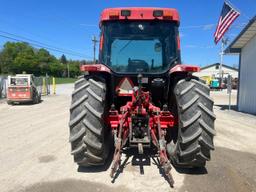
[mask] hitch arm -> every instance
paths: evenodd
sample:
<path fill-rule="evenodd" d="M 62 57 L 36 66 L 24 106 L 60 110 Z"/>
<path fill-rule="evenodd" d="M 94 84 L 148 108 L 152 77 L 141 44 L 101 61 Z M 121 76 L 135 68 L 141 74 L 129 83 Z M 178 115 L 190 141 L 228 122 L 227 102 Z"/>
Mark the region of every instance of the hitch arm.
<path fill-rule="evenodd" d="M 174 183 L 173 176 L 172 178 L 171 172 L 171 168 L 172 170 L 171 164 L 167 156 L 166 147 L 166 141 L 162 132 L 161 126 L 160 122 L 159 111 L 157 111 L 157 124 L 159 139 L 157 147 L 158 147 L 160 159 L 160 163 L 163 169 L 165 174 L 167 177 L 171 187 L 173 187 Z"/>
<path fill-rule="evenodd" d="M 123 112 L 122 115 L 120 122 L 118 133 L 117 142 L 115 144 L 115 149 L 112 165 L 110 175 L 111 178 L 113 178 L 115 173 L 118 169 L 120 167 L 121 161 L 121 153 L 122 143 L 122 139 L 123 125 L 125 120 L 128 113 L 129 112 Z"/>

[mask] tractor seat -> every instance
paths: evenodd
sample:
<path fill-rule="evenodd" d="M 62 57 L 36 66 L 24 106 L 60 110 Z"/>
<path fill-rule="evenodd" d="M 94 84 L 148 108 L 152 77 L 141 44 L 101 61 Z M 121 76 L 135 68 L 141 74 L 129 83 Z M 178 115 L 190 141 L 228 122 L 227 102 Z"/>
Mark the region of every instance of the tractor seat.
<path fill-rule="evenodd" d="M 147 72 L 149 71 L 149 67 L 148 63 L 143 60 L 135 59 L 130 59 L 128 60 L 128 64 L 127 71 L 130 72 Z"/>

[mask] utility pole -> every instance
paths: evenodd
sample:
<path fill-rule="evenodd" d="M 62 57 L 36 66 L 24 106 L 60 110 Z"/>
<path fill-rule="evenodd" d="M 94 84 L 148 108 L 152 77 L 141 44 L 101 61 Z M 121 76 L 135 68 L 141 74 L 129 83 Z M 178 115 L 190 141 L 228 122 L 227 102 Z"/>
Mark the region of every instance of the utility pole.
<path fill-rule="evenodd" d="M 69 61 L 67 64 L 68 76 L 68 78 L 70 78 L 70 74 Z"/>
<path fill-rule="evenodd" d="M 96 45 L 99 41 L 95 38 L 97 37 L 95 36 L 92 37 L 93 47 L 93 53 L 94 51 L 93 56 L 94 54 L 93 58 L 95 64 L 96 62 Z"/>

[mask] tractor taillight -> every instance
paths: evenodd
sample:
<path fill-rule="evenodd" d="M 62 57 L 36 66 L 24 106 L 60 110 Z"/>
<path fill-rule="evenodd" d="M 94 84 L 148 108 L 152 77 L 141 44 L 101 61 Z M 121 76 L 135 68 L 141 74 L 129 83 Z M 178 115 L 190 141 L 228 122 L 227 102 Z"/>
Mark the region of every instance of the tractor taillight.
<path fill-rule="evenodd" d="M 119 11 L 117 10 L 113 10 L 109 12 L 109 18 L 112 19 L 119 18 Z"/>
<path fill-rule="evenodd" d="M 184 67 L 186 71 L 195 72 L 199 72 L 200 70 L 200 68 L 196 66 L 186 66 Z"/>
<path fill-rule="evenodd" d="M 96 71 L 111 73 L 111 70 L 106 66 L 102 64 L 90 64 L 92 65 L 88 64 L 84 64 L 86 65 L 81 65 L 80 68 L 81 71 L 92 72 L 98 72 Z"/>
<path fill-rule="evenodd" d="M 191 65 L 189 65 L 180 64 L 175 66 L 170 70 L 170 73 L 179 72 L 198 72 L 200 71 L 200 67 Z"/>
<path fill-rule="evenodd" d="M 180 65 L 180 66 L 182 69 L 182 71 L 193 72 L 199 72 L 200 71 L 200 67 L 196 66 L 184 65 Z"/>
<path fill-rule="evenodd" d="M 163 17 L 171 18 L 172 16 L 172 11 L 168 10 L 164 10 L 163 15 Z"/>
<path fill-rule="evenodd" d="M 83 71 L 98 71 L 99 69 L 99 67 L 97 66 L 87 65 L 89 66 L 83 65 L 82 68 L 83 66 Z"/>

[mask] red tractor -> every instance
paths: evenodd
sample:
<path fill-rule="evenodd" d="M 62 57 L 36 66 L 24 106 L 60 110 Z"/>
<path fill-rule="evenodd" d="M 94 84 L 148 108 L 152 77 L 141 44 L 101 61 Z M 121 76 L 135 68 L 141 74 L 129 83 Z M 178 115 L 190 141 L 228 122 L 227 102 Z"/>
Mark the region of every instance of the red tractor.
<path fill-rule="evenodd" d="M 110 8 L 103 11 L 101 15 L 100 24 L 101 33 L 99 49 L 99 64 L 82 65 L 81 70 L 86 72 L 75 84 L 75 89 L 72 94 L 72 101 L 70 109 L 70 139 L 74 161 L 80 166 L 95 166 L 104 165 L 110 154 L 111 146 L 114 142 L 115 149 L 110 176 L 114 177 L 121 164 L 121 153 L 134 147 L 137 154 L 143 154 L 146 150 L 151 152 L 160 159 L 160 164 L 172 186 L 173 182 L 170 172 L 171 168 L 171 161 L 175 166 L 186 167 L 203 167 L 210 158 L 210 151 L 214 149 L 213 138 L 215 134 L 214 125 L 215 116 L 213 112 L 213 100 L 209 97 L 210 92 L 209 87 L 191 73 L 200 71 L 199 66 L 181 65 L 179 31 L 179 15 L 175 9 L 163 8 Z"/>

